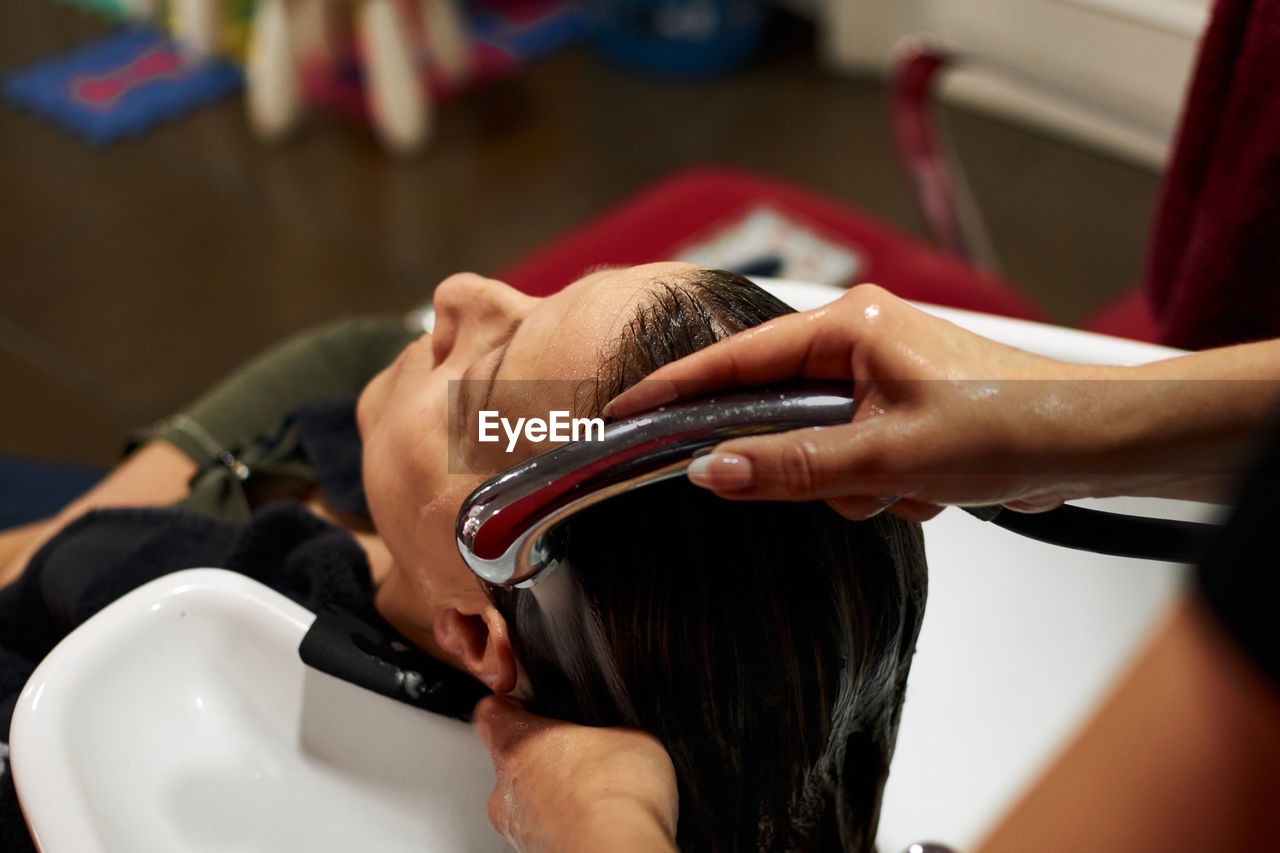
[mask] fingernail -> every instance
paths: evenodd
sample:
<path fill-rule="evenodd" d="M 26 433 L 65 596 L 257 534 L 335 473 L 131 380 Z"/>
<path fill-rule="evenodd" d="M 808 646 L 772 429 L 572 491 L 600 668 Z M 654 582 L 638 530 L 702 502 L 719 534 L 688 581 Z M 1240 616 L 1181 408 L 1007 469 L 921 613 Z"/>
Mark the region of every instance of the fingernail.
<path fill-rule="evenodd" d="M 1004 506 L 1017 512 L 1033 514 L 1053 509 L 1060 505 L 1063 501 L 1051 495 L 1036 495 L 1017 500 L 1006 502 Z"/>
<path fill-rule="evenodd" d="M 695 458 L 688 467 L 687 472 L 688 479 L 696 485 L 717 491 L 732 491 L 744 489 L 753 483 L 753 473 L 751 461 L 747 458 L 733 454 L 718 454 L 712 453 Z"/>

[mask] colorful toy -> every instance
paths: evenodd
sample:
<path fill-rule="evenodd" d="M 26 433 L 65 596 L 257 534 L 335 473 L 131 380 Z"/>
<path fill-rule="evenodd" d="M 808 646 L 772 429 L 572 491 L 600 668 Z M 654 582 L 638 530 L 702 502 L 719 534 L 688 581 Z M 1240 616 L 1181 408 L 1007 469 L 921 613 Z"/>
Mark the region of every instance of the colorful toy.
<path fill-rule="evenodd" d="M 362 80 L 372 124 L 387 147 L 398 152 L 414 151 L 429 137 L 432 120 L 432 104 L 419 85 L 415 57 L 418 51 L 417 36 L 424 38 L 426 51 L 438 61 L 439 68 L 453 80 L 468 76 L 468 43 L 464 20 L 455 0 L 417 0 L 416 8 L 407 0 L 351 0 L 342 11 L 352 17 L 363 63 Z M 302 105 L 295 62 L 297 19 L 302 8 L 288 0 L 259 0 L 251 30 L 246 61 L 247 103 L 250 122 L 258 135 L 275 140 L 290 132 L 299 117 Z"/>
<path fill-rule="evenodd" d="M 294 126 L 305 101 L 369 121 L 389 149 L 413 151 L 429 139 L 433 106 L 480 82 L 506 74 L 579 38 L 583 31 L 581 7 L 576 0 L 402 0 L 322 0 L 311 7 L 326 14 L 326 22 L 349 14 L 355 22 L 355 39 L 324 38 L 324 51 L 295 68 L 298 4 L 292 0 L 169 0 L 162 20 L 168 22 L 175 42 L 141 26 L 8 75 L 3 97 L 99 145 L 140 132 L 246 84 L 250 124 L 265 139 L 282 137 Z M 143 20 L 157 17 L 159 0 L 64 0 L 116 20 Z M 206 59 L 216 55 L 245 61 L 244 75 L 225 61 Z"/>
<path fill-rule="evenodd" d="M 582 12 L 578 4 L 561 0 L 487 0 L 472 6 L 467 28 L 467 74 L 463 76 L 443 72 L 439 60 L 427 53 L 418 57 L 416 63 L 420 87 L 433 102 L 445 102 L 470 87 L 516 72 L 525 64 L 548 55 L 581 38 L 584 31 Z M 368 105 L 363 84 L 363 68 L 354 45 L 338 45 L 334 55 L 311 55 L 302 65 L 302 95 L 305 102 L 357 120 L 369 120 Z"/>
<path fill-rule="evenodd" d="M 4 79 L 3 98 L 55 123 L 95 145 L 103 145 L 122 138 L 138 135 L 157 123 L 180 116 L 194 108 L 238 89 L 243 81 L 238 67 L 225 61 L 194 59 L 165 37 L 148 27 L 132 28 L 10 74 Z"/>
<path fill-rule="evenodd" d="M 248 30 L 255 8 L 255 0 L 128 0 L 60 0 L 67 5 L 73 6 L 113 22 L 162 25 L 191 52 L 201 56 L 216 55 L 241 61 L 244 54 Z"/>
<path fill-rule="evenodd" d="M 288 132 L 304 103 L 319 105 L 343 115 L 369 121 L 388 148 L 406 153 L 420 147 L 430 135 L 432 106 L 489 79 L 511 73 L 526 62 L 550 53 L 581 36 L 583 29 L 580 4 L 574 0 L 481 0 L 464 6 L 457 0 L 352 0 L 356 38 L 329 38 L 320 51 L 310 51 L 301 65 L 301 88 L 297 90 L 291 58 L 290 13 L 285 11 L 285 0 L 260 0 L 248 66 L 248 96 L 251 123 L 262 137 L 277 138 Z"/>
<path fill-rule="evenodd" d="M 549 54 L 582 37 L 586 29 L 580 3 L 563 0 L 488 0 L 477 7 L 470 35 L 475 44 L 489 47 L 505 55 L 515 64 L 531 61 Z"/>

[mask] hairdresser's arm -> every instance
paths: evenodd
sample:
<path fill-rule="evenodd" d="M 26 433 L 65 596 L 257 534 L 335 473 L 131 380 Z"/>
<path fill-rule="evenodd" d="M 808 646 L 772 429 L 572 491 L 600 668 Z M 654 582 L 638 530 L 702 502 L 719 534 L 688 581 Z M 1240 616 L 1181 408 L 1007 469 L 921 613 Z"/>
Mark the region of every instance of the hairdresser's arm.
<path fill-rule="evenodd" d="M 982 853 L 1202 853 L 1245 853 L 1274 848 L 1280 838 L 1280 809 L 1275 808 L 1280 787 L 1280 695 L 1240 653 L 1200 601 L 1187 601 L 1169 619 L 1086 729 L 978 849 Z"/>
<path fill-rule="evenodd" d="M 654 737 L 637 729 L 585 727 L 532 715 L 507 698 L 488 697 L 477 706 L 475 720 L 478 733 L 492 753 L 498 782 L 488 804 L 489 817 L 495 828 L 522 853 L 593 853 L 604 850 L 620 853 L 676 853 L 677 789 L 672 761 Z"/>
<path fill-rule="evenodd" d="M 105 478 L 86 493 L 69 504 L 54 517 L 0 534 L 0 587 L 18 576 L 31 557 L 43 544 L 72 520 L 93 509 L 108 507 L 151 506 L 167 505 L 187 495 L 189 480 L 197 468 L 188 456 L 174 446 L 161 441 L 152 441 L 137 450 Z"/>
<path fill-rule="evenodd" d="M 694 467 L 690 478 L 729 499 L 827 499 L 849 518 L 867 517 L 896 499 L 892 512 L 912 518 L 929 518 L 945 504 L 1005 504 L 1028 510 L 1048 508 L 1068 498 L 1125 494 L 1217 500 L 1229 496 L 1234 474 L 1250 458 L 1259 432 L 1272 418 L 1280 401 L 1280 341 L 1219 349 L 1137 367 L 1100 367 L 1064 363 L 992 342 L 918 310 L 876 286 L 863 285 L 822 309 L 778 318 L 665 367 L 614 400 L 608 413 L 623 417 L 681 397 L 699 395 L 725 386 L 765 384 L 800 377 L 851 381 L 858 401 L 851 425 L 728 441 Z"/>

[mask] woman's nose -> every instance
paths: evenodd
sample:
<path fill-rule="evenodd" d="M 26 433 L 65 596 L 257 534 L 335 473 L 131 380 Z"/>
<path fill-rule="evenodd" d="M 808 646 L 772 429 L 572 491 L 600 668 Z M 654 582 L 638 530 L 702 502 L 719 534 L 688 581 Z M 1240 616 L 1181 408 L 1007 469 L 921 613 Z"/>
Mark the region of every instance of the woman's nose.
<path fill-rule="evenodd" d="M 454 352 L 469 354 L 490 348 L 516 321 L 522 318 L 536 300 L 499 281 L 470 273 L 451 275 L 437 286 L 433 299 L 436 321 L 432 344 L 435 363 L 440 364 Z"/>

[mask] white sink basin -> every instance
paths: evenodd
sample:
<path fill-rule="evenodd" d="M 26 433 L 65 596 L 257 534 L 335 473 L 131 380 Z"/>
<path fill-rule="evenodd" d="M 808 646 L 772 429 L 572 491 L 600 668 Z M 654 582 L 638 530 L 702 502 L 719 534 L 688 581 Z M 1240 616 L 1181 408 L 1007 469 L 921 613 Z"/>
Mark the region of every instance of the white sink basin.
<path fill-rule="evenodd" d="M 199 569 L 163 578 L 114 603 L 71 635 L 42 663 L 24 692 L 12 728 L 12 765 L 25 812 L 45 853 L 182 853 L 186 851 L 485 851 L 509 849 L 488 826 L 484 808 L 494 780 L 488 757 L 466 725 L 396 703 L 304 667 L 295 650 L 313 615 L 237 574 Z M 925 526 L 932 586 L 879 829 L 879 849 L 891 853 L 925 837 L 969 848 L 1070 737 L 1180 586 L 1180 567 L 1090 555 L 1038 544 L 951 510 Z M 984 335 L 1057 358 L 1096 363 L 1134 363 L 1177 355 L 1176 351 L 1037 324 L 922 306 Z M 801 311 L 838 296 L 838 289 L 792 282 L 764 281 L 764 285 Z M 1114 510 L 1204 518 L 1207 508 L 1156 501 L 1106 502 Z"/>
<path fill-rule="evenodd" d="M 165 576 L 121 598 L 76 630 L 43 661 L 22 693 L 11 729 L 11 764 L 23 808 L 40 848 L 47 853 L 129 853 L 339 851 L 498 851 L 510 848 L 489 826 L 484 809 L 495 780 L 488 755 L 466 724 L 406 706 L 305 667 L 295 651 L 314 615 L 270 589 L 235 573 L 201 568 Z"/>
<path fill-rule="evenodd" d="M 930 573 L 929 600 L 908 687 L 894 762 L 886 788 L 877 842 L 884 853 L 896 853 L 915 841 L 934 840 L 971 850 L 1080 727 L 1182 586 L 1183 566 L 1096 555 L 1041 544 L 979 521 L 958 510 L 949 509 L 924 526 Z M 1061 360 L 1098 364 L 1136 364 L 1178 356 L 1177 350 L 1053 326 L 922 304 L 924 310 L 995 340 Z M 1211 521 L 1216 509 L 1202 505 L 1152 499 L 1113 499 L 1078 503 L 1110 511 Z M 833 288 L 789 281 L 760 282 L 800 311 L 818 307 L 839 295 Z"/>

